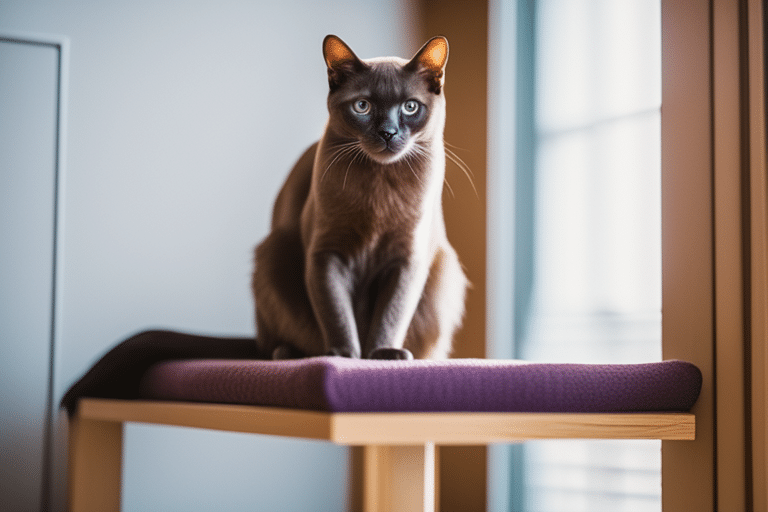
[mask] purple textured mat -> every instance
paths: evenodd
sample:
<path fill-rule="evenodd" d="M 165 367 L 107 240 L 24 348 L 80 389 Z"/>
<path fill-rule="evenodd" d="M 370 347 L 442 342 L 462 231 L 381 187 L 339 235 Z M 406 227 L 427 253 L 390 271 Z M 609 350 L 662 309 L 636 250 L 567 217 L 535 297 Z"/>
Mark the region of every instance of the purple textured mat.
<path fill-rule="evenodd" d="M 148 369 L 140 382 L 140 396 L 153 399 L 260 405 L 337 412 L 427 412 L 450 411 L 499 412 L 593 412 L 688 411 L 698 398 L 702 380 L 701 371 L 692 364 L 678 360 L 640 364 L 543 364 L 504 360 L 459 359 L 439 361 L 386 361 L 354 360 L 333 356 L 284 361 L 244 360 L 180 360 L 159 362 Z"/>

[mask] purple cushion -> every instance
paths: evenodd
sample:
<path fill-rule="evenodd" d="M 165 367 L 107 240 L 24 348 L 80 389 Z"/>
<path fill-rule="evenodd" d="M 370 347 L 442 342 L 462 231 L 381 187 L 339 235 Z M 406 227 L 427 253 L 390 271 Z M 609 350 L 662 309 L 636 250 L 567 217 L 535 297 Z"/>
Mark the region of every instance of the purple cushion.
<path fill-rule="evenodd" d="M 436 361 L 387 361 L 355 360 L 333 356 L 284 361 L 242 360 L 174 360 L 157 363 L 144 374 L 140 388 L 142 397 L 154 399 L 259 405 L 337 412 L 410 412 L 464 411 L 487 412 L 617 412 L 640 411 L 688 411 L 697 400 L 702 382 L 701 372 L 692 364 L 676 360 L 642 364 L 543 364 L 504 360 L 459 359 Z"/>

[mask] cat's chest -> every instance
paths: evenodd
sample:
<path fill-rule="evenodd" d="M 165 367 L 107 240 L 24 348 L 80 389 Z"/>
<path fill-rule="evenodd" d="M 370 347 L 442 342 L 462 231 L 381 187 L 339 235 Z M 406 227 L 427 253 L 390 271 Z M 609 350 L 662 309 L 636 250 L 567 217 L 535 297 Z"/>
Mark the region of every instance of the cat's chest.
<path fill-rule="evenodd" d="M 425 214 L 422 191 L 408 184 L 388 183 L 378 177 L 357 177 L 354 181 L 350 179 L 346 187 L 322 190 L 315 214 L 319 222 L 330 236 L 337 236 L 351 239 L 368 246 L 388 245 L 388 241 L 400 238 L 410 238 Z"/>
<path fill-rule="evenodd" d="M 305 215 L 312 219 L 304 225 L 308 251 L 331 251 L 342 255 L 364 272 L 388 264 L 390 260 L 406 259 L 418 252 L 428 234 L 435 199 L 430 197 L 435 194 L 434 187 L 426 186 L 431 182 L 428 169 L 417 170 L 404 164 L 384 167 L 372 167 L 356 161 L 339 168 L 331 165 L 327 172 L 316 174 Z"/>
<path fill-rule="evenodd" d="M 362 273 L 388 264 L 392 261 L 408 259 L 416 252 L 420 235 L 418 227 L 419 223 L 415 221 L 397 222 L 392 219 L 388 221 L 374 222 L 359 215 L 336 220 L 326 219 L 323 227 L 315 232 L 315 236 L 310 248 L 311 252 L 332 252 L 340 255 Z"/>
<path fill-rule="evenodd" d="M 397 267 L 412 266 L 422 259 L 418 241 L 413 238 L 413 233 L 405 233 L 388 231 L 370 240 L 349 252 L 346 259 L 349 271 L 357 288 L 367 289 L 371 283 L 377 280 L 390 269 Z"/>

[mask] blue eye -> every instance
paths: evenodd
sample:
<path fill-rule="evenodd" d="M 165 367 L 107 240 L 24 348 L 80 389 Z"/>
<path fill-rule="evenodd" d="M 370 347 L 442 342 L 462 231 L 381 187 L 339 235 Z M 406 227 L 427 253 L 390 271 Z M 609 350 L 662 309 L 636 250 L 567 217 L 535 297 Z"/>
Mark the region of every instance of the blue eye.
<path fill-rule="evenodd" d="M 371 109 L 371 105 L 367 100 L 363 99 L 357 99 L 353 104 L 353 109 L 356 113 L 361 114 L 365 114 L 369 113 Z"/>
<path fill-rule="evenodd" d="M 414 100 L 407 100 L 402 106 L 403 112 L 407 115 L 414 115 L 419 109 L 419 105 L 418 101 Z"/>

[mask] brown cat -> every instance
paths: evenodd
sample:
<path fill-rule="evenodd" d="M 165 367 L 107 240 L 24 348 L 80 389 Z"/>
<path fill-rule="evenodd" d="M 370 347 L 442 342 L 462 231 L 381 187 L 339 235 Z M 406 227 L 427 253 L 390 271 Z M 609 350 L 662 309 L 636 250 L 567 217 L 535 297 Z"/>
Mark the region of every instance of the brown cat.
<path fill-rule="evenodd" d="M 443 36 L 429 40 L 410 61 L 394 57 L 360 60 L 339 37 L 328 35 L 322 44 L 330 88 L 328 99 L 329 120 L 322 138 L 301 155 L 276 199 L 270 233 L 256 249 L 252 286 L 256 305 L 257 343 L 260 349 L 276 358 L 328 355 L 382 359 L 441 358 L 449 356 L 452 338 L 462 319 L 467 281 L 455 252 L 446 238 L 441 198 L 445 171 L 444 124 L 445 120 L 444 73 L 449 45 Z"/>

